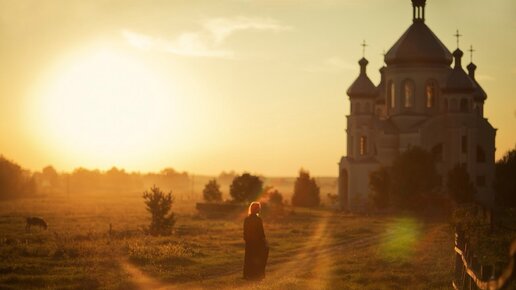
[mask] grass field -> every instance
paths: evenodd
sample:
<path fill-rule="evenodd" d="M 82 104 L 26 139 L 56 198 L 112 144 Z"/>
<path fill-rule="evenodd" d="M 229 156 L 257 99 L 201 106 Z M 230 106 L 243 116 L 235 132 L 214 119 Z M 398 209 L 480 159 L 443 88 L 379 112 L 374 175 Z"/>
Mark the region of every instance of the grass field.
<path fill-rule="evenodd" d="M 141 229 L 149 222 L 141 196 L 136 194 L 116 197 L 89 196 L 75 199 L 59 198 L 46 198 L 1 202 L 0 207 L 0 289 L 241 289 L 450 289 L 453 255 L 453 228 L 445 222 L 426 221 L 410 216 L 369 217 L 347 215 L 326 210 L 309 210 L 286 208 L 283 214 L 263 214 L 266 235 L 271 246 L 266 278 L 262 281 L 250 283 L 241 278 L 243 257 L 242 223 L 244 215 L 228 218 L 210 219 L 197 215 L 193 202 L 179 201 L 174 204 L 177 220 L 174 235 L 167 237 L 146 236 Z M 25 232 L 25 217 L 31 215 L 43 216 L 50 225 L 47 231 L 35 229 L 30 233 Z M 109 235 L 109 224 L 113 225 L 113 233 Z"/>

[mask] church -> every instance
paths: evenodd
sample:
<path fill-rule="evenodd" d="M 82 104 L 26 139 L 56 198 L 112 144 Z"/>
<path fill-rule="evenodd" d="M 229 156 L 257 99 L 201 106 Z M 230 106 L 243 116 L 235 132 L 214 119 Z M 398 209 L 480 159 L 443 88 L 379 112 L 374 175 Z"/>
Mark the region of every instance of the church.
<path fill-rule="evenodd" d="M 474 199 L 486 205 L 492 205 L 494 201 L 494 193 L 492 187 L 494 176 L 496 130 L 484 116 L 484 105 L 487 95 L 475 78 L 476 65 L 471 62 L 467 66 L 465 71 L 462 65 L 463 52 L 458 48 L 458 31 L 457 36 L 457 48 L 452 54 L 425 23 L 425 8 L 426 0 L 412 0 L 413 12 L 413 23 L 386 53 L 384 57 L 385 64 L 379 71 L 382 78 L 376 87 L 369 78 L 366 72 L 368 62 L 364 57 L 359 60 L 360 70 L 358 77 L 347 90 L 350 102 L 350 113 L 347 117 L 347 154 L 340 159 L 338 189 L 341 208 L 347 210 L 357 210 L 363 208 L 369 197 L 369 173 L 382 166 L 389 166 L 398 155 L 408 148 L 418 146 L 432 153 L 436 161 L 436 166 L 443 189 L 445 185 L 447 172 L 457 164 L 464 164 L 472 181 L 478 190 Z"/>

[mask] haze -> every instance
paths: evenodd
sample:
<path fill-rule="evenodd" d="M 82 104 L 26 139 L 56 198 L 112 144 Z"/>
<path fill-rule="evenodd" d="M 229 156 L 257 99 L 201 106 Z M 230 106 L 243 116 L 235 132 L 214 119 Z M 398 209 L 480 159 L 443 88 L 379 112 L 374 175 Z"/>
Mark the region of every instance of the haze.
<path fill-rule="evenodd" d="M 368 73 L 373 81 L 378 82 L 383 50 L 388 50 L 411 23 L 411 8 L 409 0 L 333 1 L 241 1 L 23 1 L 0 1 L 0 153 L 28 169 L 40 169 L 50 163 L 59 170 L 70 170 L 80 166 L 105 169 L 115 166 L 129 170 L 154 171 L 167 167 L 203 174 L 217 174 L 224 170 L 249 171 L 269 175 L 294 176 L 302 166 L 316 175 L 336 176 L 338 159 L 346 152 L 345 117 L 349 112 L 349 102 L 345 92 L 358 73 L 357 61 L 362 55 L 361 41 L 367 41 L 365 56 L 369 61 Z M 516 2 L 509 0 L 491 1 L 473 0 L 434 0 L 427 3 L 426 23 L 451 51 L 456 48 L 454 33 L 457 28 L 461 31 L 460 48 L 465 51 L 473 44 L 478 79 L 488 95 L 484 114 L 498 130 L 496 159 L 515 146 L 516 97 L 516 58 Z"/>

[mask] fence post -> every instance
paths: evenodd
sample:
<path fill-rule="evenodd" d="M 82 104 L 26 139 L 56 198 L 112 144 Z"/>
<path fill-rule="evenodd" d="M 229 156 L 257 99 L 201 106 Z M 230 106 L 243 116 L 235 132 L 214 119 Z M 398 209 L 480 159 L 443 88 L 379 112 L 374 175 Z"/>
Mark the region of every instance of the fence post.
<path fill-rule="evenodd" d="M 479 277 L 479 266 L 478 259 L 476 255 L 473 255 L 471 264 L 471 268 L 477 277 Z M 471 290 L 475 290 L 479 289 L 477 286 L 475 281 L 471 278 L 470 288 Z"/>
<path fill-rule="evenodd" d="M 469 281 L 468 278 L 469 277 L 467 273 L 467 262 L 465 266 L 463 263 L 462 268 L 462 289 L 468 289 L 468 285 L 467 285 Z M 466 261 L 468 261 L 469 247 L 469 245 L 466 239 L 464 241 L 464 246 L 463 255 Z"/>
<path fill-rule="evenodd" d="M 463 265 L 461 256 L 458 252 L 454 250 L 455 252 L 455 265 L 454 280 L 457 286 L 458 288 L 462 280 L 461 279 L 462 269 Z M 464 251 L 463 240 L 463 233 L 459 225 L 456 226 L 455 235 L 455 247 L 461 250 L 462 251 Z"/>

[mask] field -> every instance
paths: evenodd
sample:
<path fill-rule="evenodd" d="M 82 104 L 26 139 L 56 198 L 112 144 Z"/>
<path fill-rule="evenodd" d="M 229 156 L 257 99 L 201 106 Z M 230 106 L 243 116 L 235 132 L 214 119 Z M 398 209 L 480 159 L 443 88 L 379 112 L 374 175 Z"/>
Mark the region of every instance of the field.
<path fill-rule="evenodd" d="M 453 247 L 453 229 L 447 222 L 424 220 L 410 216 L 356 216 L 325 210 L 310 210 L 286 207 L 283 213 L 263 213 L 266 234 L 271 247 L 266 278 L 260 282 L 247 282 L 241 278 L 244 246 L 242 238 L 242 222 L 245 212 L 238 216 L 217 219 L 200 216 L 195 210 L 194 201 L 177 201 L 173 208 L 178 217 L 173 236 L 155 237 L 145 235 L 141 229 L 150 222 L 140 194 L 112 197 L 94 196 L 50 198 L 4 201 L 0 205 L 0 289 L 400 289 L 449 289 L 452 275 Z M 43 216 L 50 225 L 47 231 L 33 229 L 29 234 L 25 230 L 25 217 L 31 215 Z"/>

